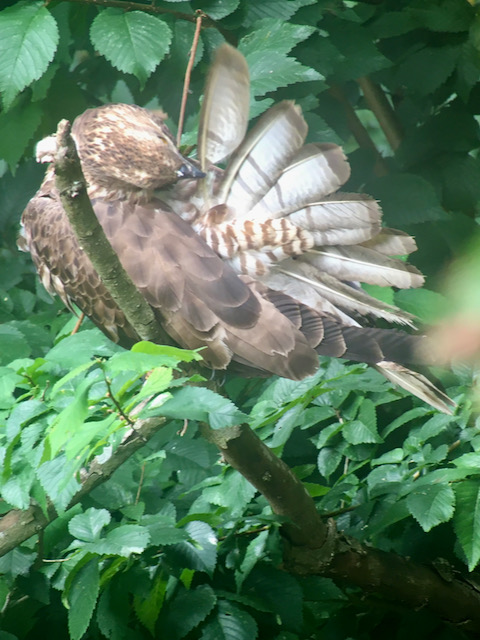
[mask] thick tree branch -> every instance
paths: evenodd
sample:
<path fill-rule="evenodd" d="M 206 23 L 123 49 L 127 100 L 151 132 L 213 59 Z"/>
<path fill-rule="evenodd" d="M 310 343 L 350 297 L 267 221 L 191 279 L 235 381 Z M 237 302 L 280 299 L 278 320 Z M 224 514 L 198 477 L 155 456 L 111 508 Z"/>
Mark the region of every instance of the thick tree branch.
<path fill-rule="evenodd" d="M 70 508 L 76 504 L 95 488 L 110 478 L 113 473 L 134 453 L 144 445 L 158 430 L 166 421 L 162 418 L 154 418 L 146 420 L 138 421 L 134 430 L 106 462 L 100 464 L 94 460 L 81 484 L 81 488 L 73 497 L 67 508 Z M 11 510 L 0 519 L 0 557 L 45 528 L 45 527 L 58 516 L 53 506 L 49 503 L 46 515 L 38 505 L 33 505 L 27 510 Z"/>
<path fill-rule="evenodd" d="M 325 555 L 321 550 L 290 546 L 286 554 L 285 565 L 290 572 L 302 575 L 321 575 L 356 585 L 365 591 L 377 593 L 383 598 L 413 609 L 428 608 L 443 620 L 460 625 L 463 630 L 480 632 L 480 592 L 471 584 L 458 575 L 445 579 L 432 567 L 424 565 L 390 552 L 386 552 L 361 544 L 354 539 L 338 534 L 330 563 L 325 565 Z"/>
<path fill-rule="evenodd" d="M 226 441 L 221 430 L 216 431 L 204 425 L 203 430 L 204 435 L 218 446 L 226 461 L 263 494 L 276 514 L 287 518 L 289 522 L 284 525 L 284 532 L 293 544 L 322 549 L 327 539 L 328 529 L 316 510 L 314 502 L 299 479 L 291 471 L 288 466 L 273 453 L 256 435 L 248 426 L 244 425 L 238 428 L 234 436 Z"/>
<path fill-rule="evenodd" d="M 158 322 L 152 309 L 137 289 L 124 270 L 117 256 L 106 237 L 93 209 L 87 193 L 86 183 L 74 142 L 70 134 L 70 123 L 62 119 L 57 128 L 57 151 L 55 163 L 56 183 L 64 209 L 81 247 L 89 257 L 100 277 L 115 301 L 125 314 L 129 322 L 136 330 L 140 338 L 165 344 L 171 344 L 171 340 Z"/>
<path fill-rule="evenodd" d="M 480 594 L 464 580 L 454 577 L 448 582 L 433 569 L 393 554 L 376 550 L 337 533 L 331 521 L 326 525 L 316 510 L 314 502 L 287 466 L 245 425 L 225 431 L 214 431 L 207 427 L 203 428 L 208 438 L 216 443 L 226 460 L 256 487 L 267 499 L 275 512 L 287 520 L 284 529 L 289 546 L 286 555 L 286 568 L 293 573 L 322 575 L 344 580 L 365 590 L 376 592 L 386 598 L 410 607 L 428 607 L 440 616 L 470 629 L 480 630 Z M 94 213 L 90 205 L 77 159 L 73 158 L 67 125 L 63 125 L 64 129 L 59 132 L 60 151 L 57 166 L 64 207 L 75 209 L 73 217 L 77 215 L 88 220 Z M 43 515 L 37 506 L 25 512 L 12 512 L 5 517 L 0 525 L 0 533 L 10 549 L 44 527 L 54 514 Z M 75 503 L 111 474 L 133 451 L 142 446 L 148 436 L 140 430 L 131 436 L 137 444 L 127 442 L 114 454 L 114 458 L 97 469 L 92 469 L 71 504 Z M 87 243 L 83 238 L 89 239 L 96 234 L 86 221 L 79 224 L 81 244 L 95 265 L 94 252 L 103 251 L 96 242 Z M 126 277 L 123 269 L 114 269 L 111 276 L 117 289 L 124 290 Z M 158 428 L 158 423 L 145 426 L 146 430 Z M 118 304 L 123 307 L 120 296 Z M 0 550 L 6 551 L 5 544 Z"/>
<path fill-rule="evenodd" d="M 225 442 L 221 432 L 204 427 L 204 431 L 210 440 L 216 443 L 226 460 L 256 487 L 269 502 L 274 512 L 289 520 L 282 528 L 289 542 L 285 556 L 285 568 L 292 573 L 303 575 L 323 575 L 357 586 L 368 592 L 378 593 L 382 598 L 416 609 L 428 607 L 442 619 L 461 625 L 466 630 L 480 631 L 480 592 L 460 576 L 446 580 L 433 568 L 394 554 L 375 549 L 337 532 L 330 519 L 327 526 L 315 508 L 314 502 L 301 483 L 284 463 L 245 425 L 237 430 L 238 436 Z"/>

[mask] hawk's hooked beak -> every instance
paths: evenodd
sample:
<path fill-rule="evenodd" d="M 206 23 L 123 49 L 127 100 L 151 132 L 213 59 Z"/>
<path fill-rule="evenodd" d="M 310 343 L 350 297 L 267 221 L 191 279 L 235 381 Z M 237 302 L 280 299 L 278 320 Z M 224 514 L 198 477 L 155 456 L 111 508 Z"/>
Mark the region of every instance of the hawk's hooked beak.
<path fill-rule="evenodd" d="M 206 174 L 192 164 L 188 162 L 184 162 L 178 170 L 177 173 L 177 179 L 184 179 L 188 178 L 193 179 L 199 179 L 204 178 Z"/>

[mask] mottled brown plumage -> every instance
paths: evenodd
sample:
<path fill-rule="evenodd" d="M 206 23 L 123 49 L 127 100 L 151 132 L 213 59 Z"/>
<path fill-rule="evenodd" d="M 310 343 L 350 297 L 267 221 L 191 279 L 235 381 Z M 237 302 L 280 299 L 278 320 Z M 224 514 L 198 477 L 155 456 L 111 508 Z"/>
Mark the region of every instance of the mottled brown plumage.
<path fill-rule="evenodd" d="M 415 268 L 390 256 L 415 250 L 414 240 L 405 234 L 382 228 L 379 204 L 365 195 L 337 193 L 338 188 L 349 178 L 350 168 L 338 145 L 304 144 L 307 128 L 298 106 L 285 101 L 269 110 L 246 136 L 248 93 L 248 70 L 242 56 L 226 44 L 220 50 L 208 81 L 199 134 L 199 163 L 208 175 L 203 181 L 196 165 L 179 154 L 161 116 L 131 105 L 110 105 L 86 111 L 74 122 L 73 131 L 95 213 L 127 273 L 153 309 L 170 337 L 186 348 L 206 347 L 202 353 L 211 367 L 224 370 L 232 361 L 254 371 L 299 379 L 315 372 L 319 354 L 363 361 L 376 365 L 388 377 L 446 412 L 450 401 L 423 377 L 404 368 L 403 363 L 421 361 L 420 340 L 400 331 L 360 327 L 357 319 L 363 316 L 381 317 L 391 321 L 412 324 L 412 318 L 401 310 L 373 299 L 358 286 L 357 281 L 402 287 L 420 286 L 424 279 Z M 51 168 L 41 188 L 22 215 L 26 239 L 43 283 L 68 303 L 72 299 L 111 339 L 129 342 L 137 337 L 77 243 L 61 205 Z M 225 173 L 213 165 L 229 155 Z"/>

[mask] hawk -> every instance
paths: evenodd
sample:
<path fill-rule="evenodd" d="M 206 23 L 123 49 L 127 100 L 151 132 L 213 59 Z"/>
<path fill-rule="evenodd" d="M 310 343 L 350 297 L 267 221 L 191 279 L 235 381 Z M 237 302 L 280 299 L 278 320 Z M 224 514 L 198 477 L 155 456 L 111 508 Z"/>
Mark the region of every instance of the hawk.
<path fill-rule="evenodd" d="M 221 46 L 209 73 L 201 113 L 198 140 L 198 162 L 182 157 L 164 121 L 164 115 L 131 105 L 113 104 L 87 110 L 76 119 L 72 129 L 94 211 L 122 265 L 170 337 L 183 348 L 200 348 L 207 364 L 215 370 L 238 366 L 249 373 L 301 379 L 317 371 L 319 354 L 370 363 L 392 380 L 442 411 L 451 412 L 452 401 L 423 376 L 404 365 L 424 361 L 424 338 L 396 329 L 362 327 L 363 319 L 378 318 L 413 327 L 413 316 L 372 297 L 361 288 L 360 282 L 403 288 L 422 286 L 423 277 L 416 268 L 394 257 L 416 250 L 414 239 L 405 233 L 381 227 L 381 210 L 377 202 L 364 194 L 341 193 L 337 190 L 349 179 L 350 167 L 340 147 L 333 144 L 304 144 L 308 129 L 299 106 L 287 100 L 270 108 L 247 134 L 249 102 L 249 71 L 243 55 L 228 45 Z M 30 201 L 22 217 L 25 239 L 43 284 L 69 307 L 73 301 L 110 338 L 127 346 L 139 338 L 80 247 L 62 207 L 51 165 L 37 194 Z M 52 139 L 45 139 L 36 150 L 41 160 L 52 160 Z M 226 169 L 217 167 L 226 160 Z"/>

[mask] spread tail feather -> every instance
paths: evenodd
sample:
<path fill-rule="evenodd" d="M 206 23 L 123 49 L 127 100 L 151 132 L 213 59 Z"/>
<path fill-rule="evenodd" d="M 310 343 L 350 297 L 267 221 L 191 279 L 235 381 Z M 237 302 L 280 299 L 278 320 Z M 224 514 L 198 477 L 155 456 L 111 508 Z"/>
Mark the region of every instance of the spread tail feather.
<path fill-rule="evenodd" d="M 396 363 L 387 361 L 377 363 L 375 368 L 394 384 L 398 385 L 413 395 L 445 414 L 452 415 L 456 407 L 456 403 L 438 388 L 429 380 L 421 374 Z"/>

